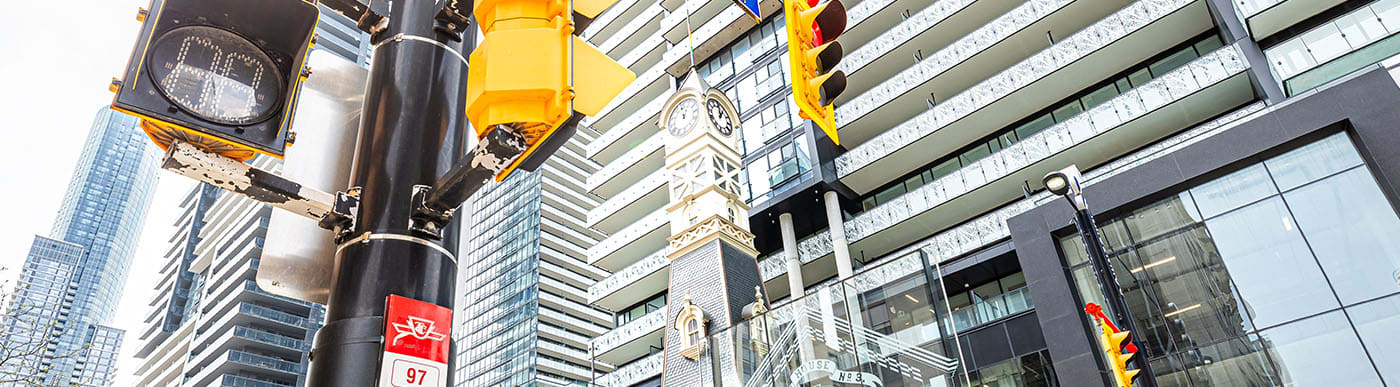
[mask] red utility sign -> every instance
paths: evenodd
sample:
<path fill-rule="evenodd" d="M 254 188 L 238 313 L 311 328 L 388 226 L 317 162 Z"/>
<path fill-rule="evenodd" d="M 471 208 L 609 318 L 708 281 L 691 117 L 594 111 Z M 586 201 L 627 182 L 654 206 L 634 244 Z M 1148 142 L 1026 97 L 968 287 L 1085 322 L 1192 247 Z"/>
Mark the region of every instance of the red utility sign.
<path fill-rule="evenodd" d="M 380 368 L 381 372 L 379 387 L 446 387 L 448 371 L 447 367 L 451 335 L 452 313 L 450 309 L 430 303 L 391 294 L 387 299 L 384 351 Z"/>

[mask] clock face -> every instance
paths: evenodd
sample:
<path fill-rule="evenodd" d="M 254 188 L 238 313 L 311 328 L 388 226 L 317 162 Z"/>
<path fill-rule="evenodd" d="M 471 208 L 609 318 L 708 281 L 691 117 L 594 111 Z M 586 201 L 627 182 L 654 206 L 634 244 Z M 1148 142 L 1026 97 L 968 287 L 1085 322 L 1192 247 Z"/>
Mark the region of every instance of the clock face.
<path fill-rule="evenodd" d="M 706 107 L 708 117 L 713 125 L 719 132 L 722 136 L 730 136 L 734 130 L 733 120 L 731 120 L 728 113 L 719 100 L 712 98 L 707 100 Z"/>
<path fill-rule="evenodd" d="M 700 110 L 699 104 L 695 98 L 689 98 L 682 101 L 675 106 L 668 117 L 667 122 L 667 130 L 674 136 L 682 136 L 689 132 L 697 123 Z"/>

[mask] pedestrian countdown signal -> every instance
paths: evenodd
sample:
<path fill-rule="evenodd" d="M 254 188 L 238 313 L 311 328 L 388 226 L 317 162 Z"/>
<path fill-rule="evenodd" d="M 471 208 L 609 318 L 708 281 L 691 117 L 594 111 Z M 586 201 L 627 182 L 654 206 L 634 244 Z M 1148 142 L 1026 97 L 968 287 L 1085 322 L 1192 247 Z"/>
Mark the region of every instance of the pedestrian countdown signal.
<path fill-rule="evenodd" d="M 319 14 L 316 4 L 303 0 L 152 0 L 150 11 L 142 14 L 144 24 L 123 78 L 117 85 L 113 108 L 142 118 L 142 128 L 163 150 L 175 141 L 188 142 L 222 155 L 245 161 L 260 153 L 280 158 L 284 151 L 299 86 L 304 77 L 302 68 Z"/>

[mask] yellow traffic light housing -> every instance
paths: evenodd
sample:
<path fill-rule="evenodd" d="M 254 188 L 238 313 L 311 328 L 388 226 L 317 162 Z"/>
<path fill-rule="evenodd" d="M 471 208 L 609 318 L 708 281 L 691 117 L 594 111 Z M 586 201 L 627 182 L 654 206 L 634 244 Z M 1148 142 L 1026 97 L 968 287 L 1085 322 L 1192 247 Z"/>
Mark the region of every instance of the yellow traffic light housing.
<path fill-rule="evenodd" d="M 110 87 L 116 92 L 111 108 L 142 118 L 141 127 L 158 146 L 166 150 L 173 141 L 187 142 L 228 157 L 245 161 L 260 153 L 280 158 L 288 142 L 288 134 L 303 74 L 303 63 L 310 48 L 319 12 L 314 2 L 303 0 L 152 0 L 148 11 L 142 10 L 136 18 L 144 23 L 123 76 Z"/>
<path fill-rule="evenodd" d="M 635 78 L 634 74 L 589 43 L 575 36 L 575 18 L 593 18 L 617 0 L 479 0 L 475 6 L 474 13 L 485 37 L 471 54 L 468 76 L 466 114 L 480 137 L 502 125 L 526 138 L 526 151 L 496 176 L 501 181 L 517 168 L 533 169 L 556 148 L 569 138 L 580 116 L 597 114 Z"/>
<path fill-rule="evenodd" d="M 839 141 L 834 115 L 833 101 L 846 89 L 846 77 L 844 72 L 834 69 L 843 57 L 842 47 L 836 40 L 846 29 L 846 10 L 841 0 L 785 0 L 784 7 L 788 40 L 790 70 L 794 101 L 801 117 L 813 121 L 839 146 Z"/>
<path fill-rule="evenodd" d="M 1099 326 L 1099 341 L 1110 367 L 1117 387 L 1132 387 L 1134 380 L 1141 371 L 1136 369 L 1129 370 L 1128 365 L 1135 357 L 1137 349 L 1131 342 L 1131 331 L 1119 331 L 1102 312 L 1102 309 L 1095 304 L 1090 303 L 1086 308 L 1086 312 L 1094 316 Z"/>

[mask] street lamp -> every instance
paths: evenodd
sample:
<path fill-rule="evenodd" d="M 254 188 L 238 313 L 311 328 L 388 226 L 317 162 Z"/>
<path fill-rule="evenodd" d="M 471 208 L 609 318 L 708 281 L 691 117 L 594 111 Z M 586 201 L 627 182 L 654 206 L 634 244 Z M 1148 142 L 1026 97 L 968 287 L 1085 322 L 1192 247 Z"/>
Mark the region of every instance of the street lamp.
<path fill-rule="evenodd" d="M 1113 268 L 1108 259 L 1097 228 L 1083 195 L 1082 186 L 1082 175 L 1074 164 L 1063 169 L 1051 172 L 1044 176 L 1042 182 L 1051 193 L 1065 197 L 1072 205 L 1076 214 L 1074 221 L 1081 238 L 1105 300 L 1110 311 L 1118 321 L 1118 326 L 1125 332 L 1131 332 L 1136 330 L 1124 297 L 1116 279 Z M 1139 374 L 1148 375 L 1141 379 L 1144 387 L 1157 387 L 1148 361 L 1141 355 L 1135 357 Z M 1128 352 L 1136 352 L 1143 347 L 1138 337 L 1131 337 L 1132 344 L 1128 345 Z M 1110 366 L 1115 369 L 1125 368 L 1127 364 L 1122 364 L 1114 359 L 1108 359 Z M 1121 385 L 1132 386 L 1132 380 L 1117 380 Z"/>

